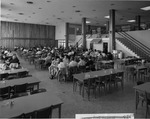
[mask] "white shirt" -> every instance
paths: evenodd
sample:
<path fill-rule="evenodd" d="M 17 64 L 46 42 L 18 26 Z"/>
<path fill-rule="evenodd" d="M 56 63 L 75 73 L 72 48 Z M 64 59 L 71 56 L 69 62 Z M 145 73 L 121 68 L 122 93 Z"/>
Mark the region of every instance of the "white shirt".
<path fill-rule="evenodd" d="M 75 61 L 71 61 L 69 64 L 69 67 L 74 67 L 78 65 L 79 64 Z"/>
<path fill-rule="evenodd" d="M 66 68 L 64 62 L 60 62 L 58 65 L 58 69 L 60 70 L 62 68 Z"/>

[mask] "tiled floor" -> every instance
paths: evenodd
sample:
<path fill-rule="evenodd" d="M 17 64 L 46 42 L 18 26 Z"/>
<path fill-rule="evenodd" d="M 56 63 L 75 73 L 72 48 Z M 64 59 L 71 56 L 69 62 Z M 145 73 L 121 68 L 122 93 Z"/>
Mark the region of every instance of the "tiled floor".
<path fill-rule="evenodd" d="M 98 95 L 97 93 L 97 97 L 95 100 L 94 96 L 91 96 L 91 100 L 89 102 L 86 97 L 83 101 L 83 99 L 81 95 L 79 95 L 79 92 L 75 92 L 73 93 L 72 87 L 72 83 L 71 82 L 67 83 L 61 83 L 56 80 L 57 79 L 51 80 L 47 77 L 49 76 L 47 70 L 43 71 L 39 70 L 35 70 L 34 65 L 29 65 L 29 63 L 28 62 L 23 60 L 24 59 L 20 59 L 22 66 L 28 68 L 31 74 L 35 77 L 42 81 L 40 84 L 40 87 L 43 87 L 47 89 L 50 93 L 54 93 L 55 94 L 62 99 L 64 103 L 62 106 L 62 118 L 74 118 L 75 116 L 75 114 L 85 114 L 90 113 L 88 114 L 95 113 L 135 113 L 135 117 L 138 118 L 144 118 L 145 114 L 145 105 L 142 107 L 140 104 L 136 114 L 135 111 L 135 96 L 133 86 L 136 85 L 132 83 L 134 82 L 128 81 L 130 82 L 125 82 L 125 87 L 123 91 L 120 88 L 116 90 L 112 90 L 111 93 L 104 94 L 103 92 L 101 95 Z M 57 117 L 58 117 L 55 113 L 57 113 L 57 111 L 54 111 L 54 115 L 52 116 Z"/>

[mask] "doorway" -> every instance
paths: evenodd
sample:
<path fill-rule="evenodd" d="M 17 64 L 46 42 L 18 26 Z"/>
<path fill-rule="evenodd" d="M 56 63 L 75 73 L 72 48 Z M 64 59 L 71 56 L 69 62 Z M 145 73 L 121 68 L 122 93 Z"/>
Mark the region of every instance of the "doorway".
<path fill-rule="evenodd" d="M 103 52 L 107 54 L 108 52 L 108 44 L 109 43 L 105 42 L 103 44 Z"/>

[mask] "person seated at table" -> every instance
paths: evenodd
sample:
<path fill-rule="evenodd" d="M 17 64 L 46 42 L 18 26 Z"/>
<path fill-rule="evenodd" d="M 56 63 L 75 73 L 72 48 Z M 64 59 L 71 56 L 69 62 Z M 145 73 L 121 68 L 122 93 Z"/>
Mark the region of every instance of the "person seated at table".
<path fill-rule="evenodd" d="M 80 57 L 78 64 L 78 66 L 85 66 L 86 64 L 85 60 L 84 62 L 84 57 Z"/>
<path fill-rule="evenodd" d="M 50 66 L 51 62 L 51 54 L 49 52 L 45 58 L 45 64 L 46 66 Z"/>
<path fill-rule="evenodd" d="M 36 55 L 41 55 L 42 53 L 42 51 L 38 50 L 36 53 Z"/>
<path fill-rule="evenodd" d="M 67 55 L 65 55 L 63 59 L 64 64 L 67 66 L 69 65 L 69 56 Z"/>
<path fill-rule="evenodd" d="M 8 63 L 9 65 L 13 63 L 17 63 L 19 65 L 20 64 L 19 59 L 18 59 L 16 54 L 13 54 L 12 58 L 10 59 L 9 59 Z"/>
<path fill-rule="evenodd" d="M 107 54 L 107 60 L 113 60 L 113 56 L 109 51 Z"/>
<path fill-rule="evenodd" d="M 60 61 L 57 67 L 58 67 L 58 70 L 61 70 L 62 68 L 66 68 L 66 66 L 62 59 L 60 59 Z"/>
<path fill-rule="evenodd" d="M 74 57 L 71 57 L 71 60 L 69 64 L 69 67 L 74 67 L 78 65 L 78 64 Z"/>
<path fill-rule="evenodd" d="M 93 62 L 92 57 L 89 57 L 89 58 L 86 64 L 86 69 L 89 70 L 90 70 L 94 71 L 95 69 L 94 60 Z"/>

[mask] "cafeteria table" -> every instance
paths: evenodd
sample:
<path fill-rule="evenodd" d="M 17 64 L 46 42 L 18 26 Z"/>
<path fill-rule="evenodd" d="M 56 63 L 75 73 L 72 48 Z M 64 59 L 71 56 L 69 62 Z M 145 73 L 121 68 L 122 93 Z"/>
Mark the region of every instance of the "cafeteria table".
<path fill-rule="evenodd" d="M 27 72 L 28 75 L 29 71 L 27 68 L 22 68 L 20 69 L 14 69 L 8 70 L 0 71 L 0 78 L 1 76 L 1 75 L 5 74 L 9 74 L 7 75 L 9 76 L 13 75 L 18 76 L 18 73 L 25 72 Z"/>
<path fill-rule="evenodd" d="M 135 105 L 137 111 L 138 101 L 138 93 L 143 93 L 144 94 L 146 92 L 150 94 L 150 82 L 145 83 L 140 85 L 138 85 L 132 88 L 136 89 L 135 90 Z"/>
<path fill-rule="evenodd" d="M 37 110 L 43 109 L 49 107 L 53 108 L 51 109 L 58 108 L 59 112 L 59 118 L 61 118 L 61 105 L 63 104 L 62 100 L 57 97 L 56 95 L 52 94 L 48 93 L 50 92 L 46 92 L 44 93 L 40 93 L 32 95 L 16 98 L 12 100 L 12 99 L 7 100 L 3 101 L 0 102 L 0 118 L 8 118 L 15 117 L 23 113 L 25 114 L 30 113 L 34 111 L 39 111 Z M 12 103 L 13 101 L 13 105 Z"/>
<path fill-rule="evenodd" d="M 39 81 L 37 78 L 33 77 L 26 77 L 24 78 L 18 78 L 14 80 L 6 80 L 0 81 L 0 88 L 3 88 L 9 86 L 13 87 L 15 85 L 19 85 L 23 84 L 28 83 L 28 85 L 36 85 L 38 90 L 39 88 L 40 79 Z"/>
<path fill-rule="evenodd" d="M 112 74 L 117 73 L 124 72 L 124 70 L 118 69 L 108 69 L 104 70 L 94 71 L 84 73 L 74 74 L 73 77 L 73 92 L 75 89 L 74 90 L 75 86 L 75 80 L 80 81 L 78 82 L 83 82 L 85 80 L 89 78 L 94 78 L 103 76 Z"/>

